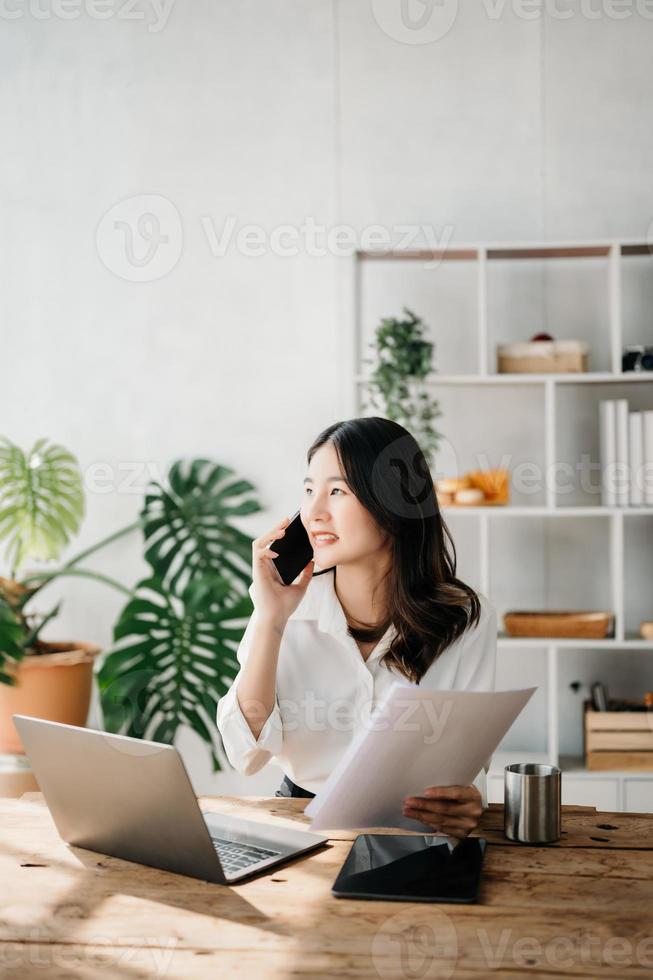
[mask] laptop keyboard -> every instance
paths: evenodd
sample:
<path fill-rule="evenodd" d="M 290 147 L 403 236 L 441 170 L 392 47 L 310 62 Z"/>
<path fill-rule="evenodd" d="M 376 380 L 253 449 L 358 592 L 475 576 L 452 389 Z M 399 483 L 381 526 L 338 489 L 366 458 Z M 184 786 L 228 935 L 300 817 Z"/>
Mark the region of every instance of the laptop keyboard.
<path fill-rule="evenodd" d="M 212 841 L 225 873 L 234 873 L 242 870 L 267 858 L 278 856 L 282 852 L 247 844 L 211 837 Z"/>

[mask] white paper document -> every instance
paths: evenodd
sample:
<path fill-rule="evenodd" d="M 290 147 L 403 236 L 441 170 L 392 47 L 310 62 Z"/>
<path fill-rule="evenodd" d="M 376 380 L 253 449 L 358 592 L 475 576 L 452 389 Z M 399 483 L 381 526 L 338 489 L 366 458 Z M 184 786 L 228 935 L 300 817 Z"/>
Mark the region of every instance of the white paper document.
<path fill-rule="evenodd" d="M 424 831 L 424 824 L 401 814 L 405 796 L 421 795 L 428 786 L 469 785 L 475 779 L 536 689 L 490 692 L 456 691 L 433 691 L 398 682 L 394 684 L 386 700 L 377 707 L 362 731 L 353 741 L 323 787 L 303 811 L 312 818 L 311 829 L 340 829 L 374 827 L 394 827 Z"/>

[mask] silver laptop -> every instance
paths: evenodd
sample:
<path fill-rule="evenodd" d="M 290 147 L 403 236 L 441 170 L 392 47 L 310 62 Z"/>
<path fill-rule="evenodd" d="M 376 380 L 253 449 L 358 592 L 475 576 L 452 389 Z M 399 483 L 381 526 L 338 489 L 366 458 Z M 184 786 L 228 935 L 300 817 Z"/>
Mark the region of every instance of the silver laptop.
<path fill-rule="evenodd" d="M 259 873 L 286 860 L 324 845 L 328 839 L 312 833 L 278 827 L 223 814 L 201 811 L 179 753 L 173 746 L 44 720 L 22 715 L 12 716 L 59 833 L 68 844 L 221 884 L 236 882 Z"/>

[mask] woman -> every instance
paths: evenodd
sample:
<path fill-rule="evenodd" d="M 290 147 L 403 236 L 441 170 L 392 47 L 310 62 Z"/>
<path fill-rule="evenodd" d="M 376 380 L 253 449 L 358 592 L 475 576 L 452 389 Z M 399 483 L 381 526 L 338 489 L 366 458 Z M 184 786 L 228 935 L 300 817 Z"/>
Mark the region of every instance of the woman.
<path fill-rule="evenodd" d="M 228 692 L 218 703 L 217 722 L 229 760 L 236 769 L 252 775 L 274 757 L 286 774 L 278 795 L 311 797 L 319 790 L 353 738 L 397 681 L 439 690 L 494 690 L 497 615 L 487 599 L 455 577 L 455 547 L 439 511 L 429 467 L 415 439 L 398 423 L 375 417 L 338 422 L 321 433 L 308 451 L 301 516 L 315 555 L 292 585 L 284 586 L 272 562 L 274 541 L 283 538 L 288 517 L 252 543 L 253 581 L 249 591 L 255 607 L 237 652 L 240 670 Z M 486 804 L 484 771 L 471 786 L 428 787 L 404 801 L 403 813 L 437 831 L 460 838 L 476 827 Z M 451 542 L 452 559 L 445 537 Z"/>

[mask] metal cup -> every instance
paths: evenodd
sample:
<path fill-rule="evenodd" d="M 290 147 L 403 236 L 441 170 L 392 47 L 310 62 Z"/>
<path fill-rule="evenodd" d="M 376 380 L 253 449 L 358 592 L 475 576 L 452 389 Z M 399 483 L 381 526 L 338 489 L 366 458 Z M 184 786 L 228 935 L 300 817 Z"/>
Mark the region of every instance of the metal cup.
<path fill-rule="evenodd" d="M 518 763 L 505 766 L 504 773 L 504 833 L 508 839 L 528 844 L 543 843 L 551 843 L 558 840 L 561 834 L 561 770 L 553 765 L 529 763 Z"/>

